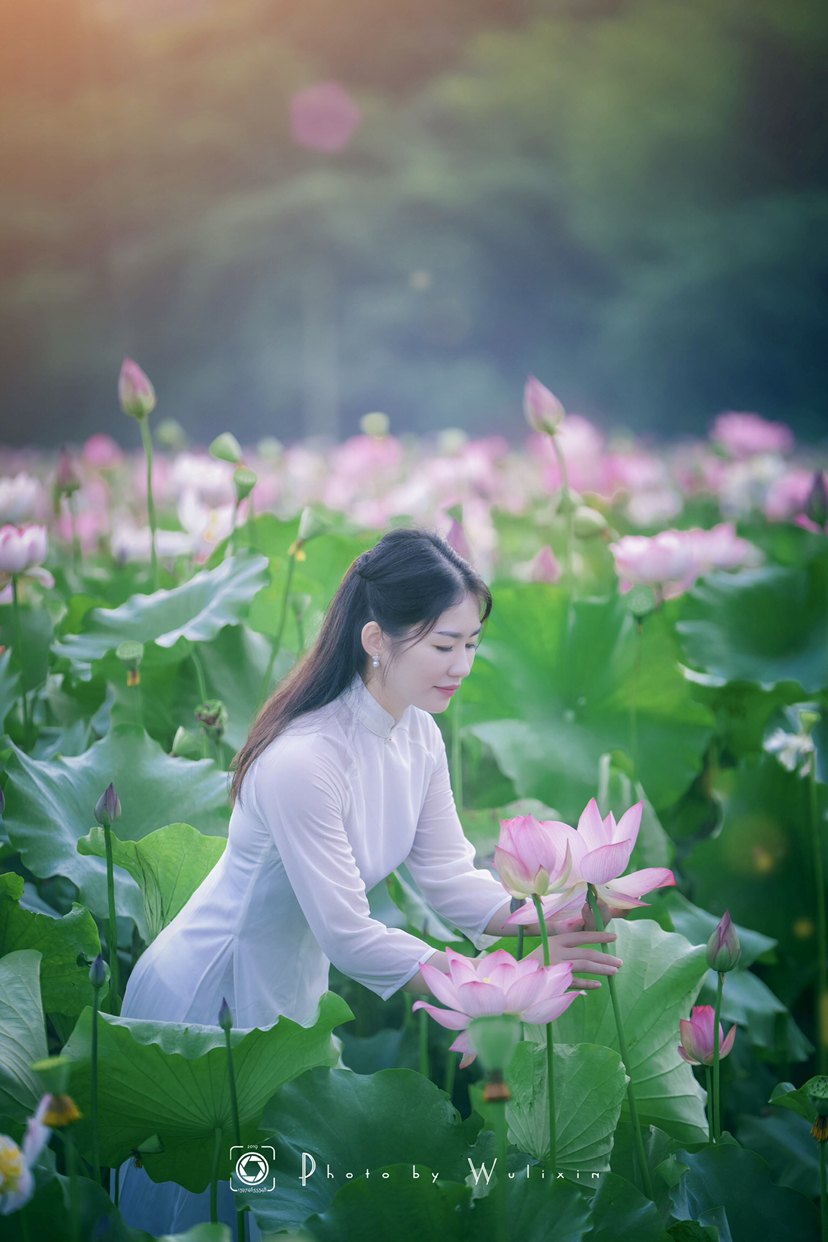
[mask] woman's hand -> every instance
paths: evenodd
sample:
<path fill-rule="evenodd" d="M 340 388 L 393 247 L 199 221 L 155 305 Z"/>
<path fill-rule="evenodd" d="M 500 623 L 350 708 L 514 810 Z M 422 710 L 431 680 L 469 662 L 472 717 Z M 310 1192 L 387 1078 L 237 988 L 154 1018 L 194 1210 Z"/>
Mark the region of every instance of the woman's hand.
<path fill-rule="evenodd" d="M 613 917 L 627 917 L 629 910 L 610 908 L 602 899 L 598 898 L 598 907 L 605 929 Z M 592 909 L 588 901 L 584 902 L 582 909 L 583 926 L 584 930 L 595 931 L 597 927 Z"/>
<path fill-rule="evenodd" d="M 610 943 L 616 940 L 616 935 L 612 932 L 580 931 L 568 931 L 549 937 L 550 965 L 571 961 L 573 970 L 593 974 L 614 975 L 622 964 L 622 960 L 600 950 L 585 948 L 586 945 Z M 588 990 L 600 987 L 600 980 L 577 980 L 573 979 L 572 988 Z M 526 956 L 535 959 L 544 965 L 543 948 L 542 944 Z"/>

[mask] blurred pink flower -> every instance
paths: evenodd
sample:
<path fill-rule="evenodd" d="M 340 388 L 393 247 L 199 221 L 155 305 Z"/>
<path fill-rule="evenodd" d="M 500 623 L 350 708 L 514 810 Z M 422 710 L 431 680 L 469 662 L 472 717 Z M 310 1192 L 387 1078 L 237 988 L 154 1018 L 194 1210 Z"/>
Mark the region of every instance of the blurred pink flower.
<path fill-rule="evenodd" d="M 12 477 L 0 478 L 0 522 L 18 525 L 33 515 L 40 499 L 42 489 L 40 482 L 23 471 Z"/>
<path fill-rule="evenodd" d="M 89 465 L 98 469 L 112 467 L 120 463 L 123 458 L 122 450 L 113 438 L 103 433 L 95 433 L 87 440 L 82 451 L 83 460 Z"/>
<path fill-rule="evenodd" d="M 0 531 L 0 586 L 5 586 L 13 576 L 30 578 L 47 587 L 51 587 L 55 584 L 52 575 L 41 566 L 48 552 L 48 540 L 46 527 L 31 525 L 21 530 L 14 526 L 6 525 Z"/>
<path fill-rule="evenodd" d="M 537 432 L 554 433 L 563 422 L 565 417 L 565 410 L 558 398 L 534 376 L 530 374 L 525 383 L 523 402 L 525 418 L 530 427 Z"/>
<path fill-rule="evenodd" d="M 715 569 L 731 570 L 741 567 L 755 567 L 763 560 L 762 553 L 755 545 L 737 535 L 733 523 L 721 523 L 711 529 L 693 528 L 681 533 L 692 551 L 697 575 Z"/>
<path fill-rule="evenodd" d="M 126 356 L 123 361 L 119 377 L 118 390 L 120 403 L 125 413 L 140 420 L 146 417 L 156 405 L 156 395 L 152 384 L 137 362 Z"/>
<path fill-rule="evenodd" d="M 456 519 L 452 518 L 449 530 L 445 537 L 448 544 L 460 556 L 469 563 L 473 560 L 473 555 L 471 546 L 462 525 Z"/>
<path fill-rule="evenodd" d="M 794 435 L 786 424 L 769 421 L 754 413 L 742 412 L 724 412 L 716 418 L 710 437 L 729 451 L 733 457 L 744 458 L 759 454 L 780 454 L 790 451 L 794 444 Z"/>
<path fill-rule="evenodd" d="M 681 593 L 697 575 L 697 561 L 693 547 L 681 531 L 668 530 L 651 537 L 636 535 L 624 536 L 609 546 L 615 560 L 616 571 L 619 577 L 621 591 L 627 591 L 631 585 L 644 584 L 661 587 L 665 596 Z"/>
<path fill-rule="evenodd" d="M 813 471 L 799 467 L 795 467 L 773 480 L 767 490 L 762 507 L 765 516 L 771 521 L 781 521 L 793 518 L 803 512 L 813 484 Z"/>
<path fill-rule="evenodd" d="M 358 125 L 361 116 L 359 108 L 345 89 L 336 81 L 323 81 L 295 93 L 290 102 L 290 125 L 292 138 L 298 145 L 326 152 L 335 152 L 344 148 Z"/>
<path fill-rule="evenodd" d="M 531 563 L 529 577 L 531 581 L 536 582 L 557 583 L 561 578 L 561 567 L 556 557 L 548 545 L 544 545 L 536 555 Z"/>
<path fill-rule="evenodd" d="M 639 802 L 627 810 L 617 823 L 611 811 L 603 820 L 593 797 L 580 817 L 577 830 L 559 821 L 541 821 L 541 826 L 555 841 L 555 854 L 549 858 L 550 892 L 542 901 L 545 916 L 579 913 L 586 898 L 588 885 L 592 885 L 598 896 L 612 909 L 630 909 L 648 905 L 639 898 L 656 888 L 675 884 L 673 872 L 666 868 L 647 868 L 624 875 L 639 833 L 643 804 Z M 527 904 L 509 917 L 507 924 L 526 924 L 536 921 L 536 910 Z M 528 870 L 542 854 L 534 846 L 527 859 Z M 512 833 L 512 849 L 520 853 L 520 830 Z M 562 863 L 562 850 L 568 850 L 572 865 L 568 870 Z M 553 893 L 551 879 L 554 874 L 561 877 L 559 890 Z"/>
<path fill-rule="evenodd" d="M 51 1129 L 42 1123 L 53 1097 L 47 1094 L 42 1097 L 33 1116 L 28 1119 L 21 1149 L 7 1135 L 0 1135 L 0 1215 L 7 1216 L 25 1206 L 35 1192 L 35 1180 L 32 1169 L 51 1135 Z"/>
<path fill-rule="evenodd" d="M 680 1021 L 681 1042 L 678 1048 L 680 1056 L 690 1064 L 712 1065 L 714 1060 L 715 1020 L 715 1011 L 712 1005 L 693 1006 L 691 1019 Z M 736 1025 L 732 1026 L 725 1039 L 721 1022 L 719 1026 L 720 1058 L 727 1056 L 732 1049 L 736 1032 Z"/>
<path fill-rule="evenodd" d="M 534 957 L 517 960 L 504 949 L 472 960 L 449 949 L 445 950 L 449 964 L 448 975 L 424 961 L 420 968 L 432 994 L 449 1008 L 443 1009 L 424 1001 L 415 1002 L 411 1010 L 424 1009 L 442 1026 L 462 1032 L 451 1045 L 451 1050 L 464 1053 L 459 1068 L 465 1068 L 475 1060 L 475 1054 L 466 1029 L 473 1017 L 513 1012 L 528 1024 L 545 1024 L 558 1018 L 582 992 L 566 990 L 572 985 L 572 966 L 570 962 L 544 967 Z"/>

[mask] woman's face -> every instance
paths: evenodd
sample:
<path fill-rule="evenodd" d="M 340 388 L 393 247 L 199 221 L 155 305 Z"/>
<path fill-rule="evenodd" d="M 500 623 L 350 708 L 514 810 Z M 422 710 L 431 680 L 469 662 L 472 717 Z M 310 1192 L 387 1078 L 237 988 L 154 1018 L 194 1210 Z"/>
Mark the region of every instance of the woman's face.
<path fill-rule="evenodd" d="M 380 668 L 374 670 L 369 659 L 366 684 L 373 695 L 390 714 L 399 719 L 408 706 L 412 705 L 434 714 L 444 711 L 451 701 L 454 692 L 471 670 L 481 629 L 479 600 L 473 595 L 468 593 L 462 601 L 443 612 L 430 631 L 411 645 L 403 645 L 391 661 L 391 643 L 385 635 L 366 645 L 371 652 L 377 651 L 380 657 Z"/>

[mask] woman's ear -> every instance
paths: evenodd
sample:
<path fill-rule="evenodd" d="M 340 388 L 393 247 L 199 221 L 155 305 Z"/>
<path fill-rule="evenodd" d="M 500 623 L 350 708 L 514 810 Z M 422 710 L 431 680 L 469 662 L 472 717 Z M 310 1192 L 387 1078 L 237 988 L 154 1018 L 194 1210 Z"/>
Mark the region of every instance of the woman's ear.
<path fill-rule="evenodd" d="M 363 626 L 361 633 L 361 640 L 363 649 L 369 655 L 379 654 L 382 648 L 382 643 L 383 633 L 379 624 L 375 621 L 370 621 Z"/>

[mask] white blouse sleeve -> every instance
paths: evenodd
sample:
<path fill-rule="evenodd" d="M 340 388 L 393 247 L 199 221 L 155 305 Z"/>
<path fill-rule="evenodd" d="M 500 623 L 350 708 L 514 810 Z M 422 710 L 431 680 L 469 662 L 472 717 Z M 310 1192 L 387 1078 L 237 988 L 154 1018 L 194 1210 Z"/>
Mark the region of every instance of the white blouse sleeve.
<path fill-rule="evenodd" d="M 468 935 L 478 949 L 491 942 L 483 933 L 494 914 L 510 902 L 509 894 L 493 875 L 474 866 L 475 850 L 463 832 L 456 808 L 450 782 L 445 745 L 435 723 L 434 734 L 435 767 L 428 787 L 413 846 L 405 863 L 426 900 L 439 914 Z"/>
<path fill-rule="evenodd" d="M 343 772 L 311 737 L 286 738 L 259 761 L 253 788 L 258 815 L 269 830 L 298 903 L 323 953 L 342 973 L 365 985 L 384 1000 L 400 989 L 436 950 L 401 929 L 389 928 L 371 916 L 364 884 L 342 821 L 346 795 Z"/>

